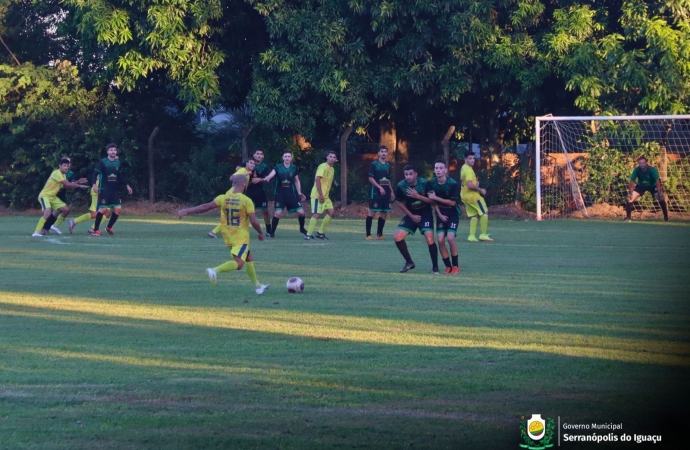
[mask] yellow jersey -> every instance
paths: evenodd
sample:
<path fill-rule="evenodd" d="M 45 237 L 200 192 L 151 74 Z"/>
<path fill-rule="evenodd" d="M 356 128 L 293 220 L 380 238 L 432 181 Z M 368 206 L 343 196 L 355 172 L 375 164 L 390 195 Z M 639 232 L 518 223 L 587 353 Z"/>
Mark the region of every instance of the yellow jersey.
<path fill-rule="evenodd" d="M 329 198 L 330 189 L 332 185 L 334 177 L 334 168 L 327 163 L 323 163 L 318 166 L 316 173 L 316 178 L 321 177 L 321 188 L 324 198 Z M 311 194 L 311 198 L 318 198 L 319 195 L 315 179 L 315 183 L 312 189 Z"/>
<path fill-rule="evenodd" d="M 476 183 L 477 179 L 473 169 L 468 165 L 466 164 L 462 166 L 460 175 L 461 181 L 461 198 L 463 202 L 469 203 L 473 203 L 480 199 L 481 197 L 480 193 L 477 191 L 469 189 L 467 185 L 467 181 L 472 181 Z"/>
<path fill-rule="evenodd" d="M 39 194 L 39 198 L 45 197 L 50 198 L 55 197 L 62 187 L 63 186 L 62 181 L 66 180 L 66 176 L 59 169 L 53 171 L 42 190 Z"/>
<path fill-rule="evenodd" d="M 249 227 L 249 214 L 255 213 L 253 201 L 242 193 L 233 193 L 232 189 L 223 195 L 217 196 L 214 200 L 215 204 L 221 209 L 221 230 L 226 246 L 249 244 L 250 240 Z"/>
<path fill-rule="evenodd" d="M 242 167 L 236 171 L 233 175 L 233 176 L 238 175 L 245 175 L 246 179 L 247 179 L 247 183 L 245 187 L 245 192 L 249 185 L 252 173 L 253 172 L 249 172 L 246 168 Z"/>

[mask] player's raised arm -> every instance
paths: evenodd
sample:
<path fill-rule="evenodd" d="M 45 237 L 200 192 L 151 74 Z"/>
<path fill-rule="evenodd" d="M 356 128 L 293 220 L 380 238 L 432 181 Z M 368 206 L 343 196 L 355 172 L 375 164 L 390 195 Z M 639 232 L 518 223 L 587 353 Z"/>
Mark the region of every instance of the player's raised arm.
<path fill-rule="evenodd" d="M 218 208 L 215 199 L 214 201 L 204 204 L 199 205 L 191 208 L 182 209 L 177 212 L 178 218 L 181 219 L 185 216 L 191 214 L 197 214 L 207 212 L 212 210 Z"/>

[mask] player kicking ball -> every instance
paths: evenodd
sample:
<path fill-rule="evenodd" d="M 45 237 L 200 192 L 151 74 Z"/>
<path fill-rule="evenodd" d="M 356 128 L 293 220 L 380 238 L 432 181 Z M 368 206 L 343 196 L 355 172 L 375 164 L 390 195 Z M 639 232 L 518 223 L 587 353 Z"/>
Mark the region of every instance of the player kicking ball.
<path fill-rule="evenodd" d="M 214 268 L 206 268 L 206 273 L 212 284 L 217 285 L 217 273 L 240 270 L 246 265 L 248 277 L 254 283 L 256 295 L 261 295 L 270 288 L 270 284 L 262 285 L 257 278 L 252 255 L 249 249 L 250 245 L 249 222 L 257 232 L 259 241 L 264 241 L 264 236 L 255 214 L 254 204 L 244 193 L 247 182 L 246 175 L 232 175 L 232 187 L 226 194 L 218 196 L 211 202 L 178 211 L 178 218 L 182 219 L 185 215 L 203 213 L 217 208 L 221 209 L 220 219 L 223 238 L 226 245 L 230 250 L 232 259 Z"/>

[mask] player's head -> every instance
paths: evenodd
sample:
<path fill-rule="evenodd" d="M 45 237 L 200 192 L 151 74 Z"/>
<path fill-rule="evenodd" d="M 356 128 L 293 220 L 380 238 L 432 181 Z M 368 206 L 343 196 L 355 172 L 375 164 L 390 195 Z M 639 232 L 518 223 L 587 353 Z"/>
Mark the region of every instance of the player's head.
<path fill-rule="evenodd" d="M 253 154 L 253 158 L 256 162 L 260 164 L 263 161 L 264 157 L 264 153 L 262 149 L 256 149 Z"/>
<path fill-rule="evenodd" d="M 329 151 L 326 156 L 326 162 L 330 165 L 332 166 L 337 160 L 337 156 L 335 151 Z"/>
<path fill-rule="evenodd" d="M 289 151 L 285 151 L 282 156 L 282 159 L 285 164 L 290 164 L 292 160 L 293 156 L 291 152 Z"/>
<path fill-rule="evenodd" d="M 70 158 L 66 157 L 62 157 L 59 162 L 59 169 L 61 173 L 66 174 L 69 170 L 71 165 L 71 161 Z"/>
<path fill-rule="evenodd" d="M 434 168 L 434 172 L 435 176 L 441 178 L 446 176 L 447 174 L 447 167 L 445 161 L 441 159 L 439 159 L 435 161 Z"/>
<path fill-rule="evenodd" d="M 464 157 L 465 163 L 466 164 L 470 166 L 474 166 L 475 162 L 475 155 L 473 151 L 469 150 L 464 153 Z"/>
<path fill-rule="evenodd" d="M 256 163 L 254 159 L 252 158 L 251 158 L 244 161 L 243 166 L 250 172 L 252 172 L 254 170 Z"/>
<path fill-rule="evenodd" d="M 383 145 L 380 145 L 378 151 L 378 156 L 380 160 L 384 160 L 384 162 L 387 158 L 388 153 L 388 149 L 387 146 Z"/>
<path fill-rule="evenodd" d="M 115 143 L 110 143 L 106 145 L 106 150 L 108 158 L 112 160 L 116 159 L 117 155 L 117 147 Z"/>
<path fill-rule="evenodd" d="M 645 169 L 647 165 L 647 158 L 643 155 L 637 159 L 637 162 L 639 166 L 641 169 Z"/>
<path fill-rule="evenodd" d="M 233 189 L 237 192 L 241 192 L 243 191 L 245 186 L 246 186 L 247 180 L 245 175 L 238 174 L 230 177 L 230 179 L 232 183 Z"/>
<path fill-rule="evenodd" d="M 417 176 L 417 170 L 415 166 L 410 164 L 407 164 L 409 165 L 404 166 L 404 175 L 405 179 L 408 183 L 412 183 L 416 180 Z"/>

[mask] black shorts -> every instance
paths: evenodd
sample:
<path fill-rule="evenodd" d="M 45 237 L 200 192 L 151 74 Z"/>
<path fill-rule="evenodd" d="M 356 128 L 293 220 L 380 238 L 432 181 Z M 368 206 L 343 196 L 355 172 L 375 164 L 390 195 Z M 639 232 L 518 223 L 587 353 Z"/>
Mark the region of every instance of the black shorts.
<path fill-rule="evenodd" d="M 275 199 L 275 210 L 280 211 L 286 209 L 291 213 L 303 209 L 303 208 L 298 198 L 293 195 L 287 195 L 277 192 Z"/>
<path fill-rule="evenodd" d="M 390 201 L 390 196 L 377 196 L 371 199 L 370 198 L 369 209 L 372 212 L 391 212 Z"/>
<path fill-rule="evenodd" d="M 265 192 L 262 188 L 260 191 L 252 192 L 248 192 L 247 195 L 253 202 L 256 210 L 268 210 L 268 200 Z"/>
<path fill-rule="evenodd" d="M 656 186 L 649 187 L 645 187 L 640 185 L 636 185 L 633 190 L 638 193 L 639 193 L 641 197 L 645 192 L 650 192 L 654 197 L 657 193 L 657 191 Z"/>
<path fill-rule="evenodd" d="M 430 210 L 417 215 L 421 215 L 421 219 L 419 223 L 413 221 L 408 215 L 404 215 L 401 220 L 397 228 L 402 229 L 409 232 L 410 234 L 414 234 L 418 228 L 423 234 L 427 231 L 434 231 L 433 219 L 433 215 Z M 410 212 L 415 213 L 414 210 Z"/>
<path fill-rule="evenodd" d="M 443 215 L 447 217 L 447 222 L 441 221 L 436 215 L 436 225 L 437 233 L 450 233 L 457 234 L 457 230 L 459 222 L 459 217 L 455 208 L 449 213 Z"/>
<path fill-rule="evenodd" d="M 102 208 L 121 207 L 121 201 L 119 193 L 115 192 L 110 192 L 100 190 L 98 197 L 98 209 Z"/>

